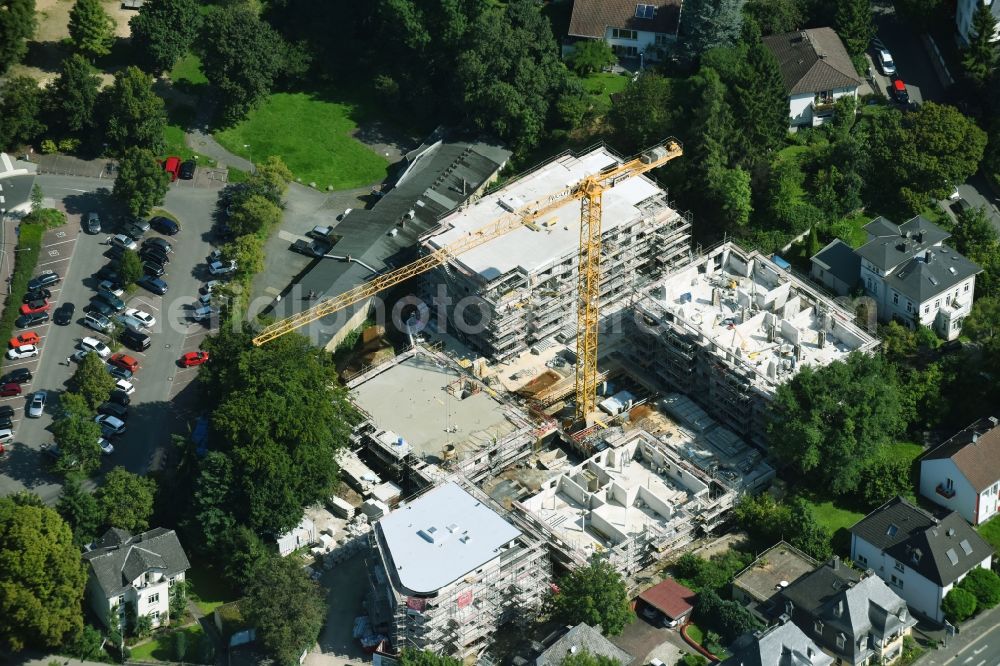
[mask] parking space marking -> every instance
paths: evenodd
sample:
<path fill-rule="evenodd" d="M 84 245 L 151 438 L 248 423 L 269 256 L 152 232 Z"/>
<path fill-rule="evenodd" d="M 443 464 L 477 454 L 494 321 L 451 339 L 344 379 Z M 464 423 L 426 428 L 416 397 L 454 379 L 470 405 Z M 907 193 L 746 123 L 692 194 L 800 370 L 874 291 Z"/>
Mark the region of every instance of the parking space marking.
<path fill-rule="evenodd" d="M 43 245 L 43 250 L 58 245 L 63 245 L 61 244 L 76 242 L 77 238 L 72 238 L 66 240 L 58 241 L 47 245 Z M 65 236 L 65 232 L 60 232 L 55 235 L 58 237 Z"/>
<path fill-rule="evenodd" d="M 73 257 L 64 257 L 63 258 L 37 264 L 37 266 L 41 267 L 70 260 Z"/>

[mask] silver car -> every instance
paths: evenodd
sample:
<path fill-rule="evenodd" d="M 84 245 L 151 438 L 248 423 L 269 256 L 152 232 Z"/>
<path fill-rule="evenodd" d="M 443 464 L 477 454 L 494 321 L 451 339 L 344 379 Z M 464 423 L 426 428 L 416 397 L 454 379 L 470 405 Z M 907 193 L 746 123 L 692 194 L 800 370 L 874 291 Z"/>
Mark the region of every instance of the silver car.
<path fill-rule="evenodd" d="M 47 392 L 44 390 L 38 390 L 33 395 L 28 405 L 27 416 L 31 418 L 39 418 L 43 414 L 47 399 Z"/>

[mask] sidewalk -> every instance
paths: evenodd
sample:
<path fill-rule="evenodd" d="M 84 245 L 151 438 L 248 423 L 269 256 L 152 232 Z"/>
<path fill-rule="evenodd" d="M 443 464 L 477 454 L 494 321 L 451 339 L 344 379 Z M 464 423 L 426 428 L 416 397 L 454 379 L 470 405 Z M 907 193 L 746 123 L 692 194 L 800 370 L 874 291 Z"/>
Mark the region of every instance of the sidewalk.
<path fill-rule="evenodd" d="M 959 627 L 959 633 L 952 637 L 947 639 L 945 646 L 929 650 L 914 663 L 923 666 L 941 666 L 954 660 L 969 648 L 975 646 L 979 646 L 981 641 L 992 635 L 1000 634 L 1000 606 L 982 613 Z M 968 662 L 973 666 L 977 666 L 970 656 L 961 663 Z M 976 654 L 982 651 L 977 649 Z"/>

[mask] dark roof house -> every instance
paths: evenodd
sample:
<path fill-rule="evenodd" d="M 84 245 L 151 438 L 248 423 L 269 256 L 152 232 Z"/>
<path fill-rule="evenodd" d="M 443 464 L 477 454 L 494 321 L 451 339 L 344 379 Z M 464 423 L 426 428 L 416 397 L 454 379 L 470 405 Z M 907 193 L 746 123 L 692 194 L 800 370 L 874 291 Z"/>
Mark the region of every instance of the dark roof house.
<path fill-rule="evenodd" d="M 572 37 L 581 37 L 595 39 L 604 39 L 609 28 L 627 29 L 631 30 L 676 35 L 681 12 L 681 0 L 649 0 L 645 2 L 634 0 L 574 0 L 568 33 Z"/>
<path fill-rule="evenodd" d="M 633 662 L 633 656 L 616 646 L 603 636 L 599 630 L 585 623 L 581 623 L 571 628 L 562 636 L 535 658 L 534 662 L 535 666 L 559 666 L 566 657 L 579 651 L 586 651 L 595 656 L 601 656 L 616 660 L 622 666 L 627 666 Z"/>
<path fill-rule="evenodd" d="M 808 93 L 817 93 L 836 89 L 855 88 L 860 85 L 861 81 L 837 33 L 832 28 L 817 28 L 763 37 L 763 42 L 776 58 L 788 94 L 792 96 Z"/>
<path fill-rule="evenodd" d="M 860 278 L 860 269 L 861 261 L 860 257 L 851 246 L 839 239 L 835 239 L 811 258 L 812 268 L 811 275 L 839 295 L 846 295 L 854 289 Z"/>
<path fill-rule="evenodd" d="M 730 657 L 721 662 L 720 666 L 830 666 L 834 661 L 833 657 L 825 653 L 794 623 L 786 621 L 759 632 L 742 636 L 729 646 Z"/>
<path fill-rule="evenodd" d="M 190 568 L 190 564 L 175 532 L 164 528 L 157 528 L 134 536 L 123 530 L 111 528 L 82 557 L 88 564 L 92 576 L 107 599 L 117 597 L 130 587 L 135 580 L 151 569 L 169 578 Z"/>

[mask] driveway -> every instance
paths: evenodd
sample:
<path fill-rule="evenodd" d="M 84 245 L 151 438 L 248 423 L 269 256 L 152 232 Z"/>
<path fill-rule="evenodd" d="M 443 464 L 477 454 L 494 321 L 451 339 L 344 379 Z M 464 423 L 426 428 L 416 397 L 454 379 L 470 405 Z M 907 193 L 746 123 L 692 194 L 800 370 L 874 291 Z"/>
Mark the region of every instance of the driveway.
<path fill-rule="evenodd" d="M 171 287 L 164 298 L 139 288 L 126 299 L 128 307 L 136 307 L 152 314 L 158 320 L 150 333 L 153 344 L 144 353 L 124 350 L 138 359 L 141 366 L 135 377 L 136 392 L 132 397 L 127 432 L 114 442 L 116 452 L 103 458 L 101 473 L 119 465 L 139 474 L 164 466 L 174 433 L 184 434 L 197 412 L 194 387 L 189 386 L 197 370 L 180 370 L 175 363 L 181 352 L 194 350 L 210 329 L 189 320 L 189 312 L 206 273 L 205 258 L 211 248 L 207 241 L 218 188 L 173 185 L 163 206 L 180 220 L 181 232 L 169 239 L 174 249 L 165 279 Z M 107 262 L 105 243 L 108 233 L 90 236 L 80 232 L 80 215 L 93 210 L 100 213 L 107 233 L 112 231 L 116 209 L 107 192 L 108 181 L 90 178 L 44 175 L 37 178 L 40 187 L 69 215 L 69 224 L 46 235 L 38 270 L 56 269 L 64 279 L 53 292 L 54 307 L 67 301 L 75 304 L 77 320 L 67 326 L 46 325 L 39 330 L 44 332 L 41 357 L 35 362 L 35 377 L 26 390 L 46 389 L 60 393 L 75 367 L 66 366 L 66 358 L 71 355 L 80 339 L 87 336 L 101 337 L 80 324 L 84 308 L 94 294 L 92 274 Z M 28 488 L 50 503 L 56 500 L 60 491 L 59 478 L 49 474 L 40 454 L 41 447 L 53 440 L 48 430 L 51 416 L 47 414 L 40 419 L 26 419 L 17 424 L 15 444 L 0 465 L 0 494 Z"/>
<path fill-rule="evenodd" d="M 890 50 L 899 76 L 907 86 L 911 102 L 919 104 L 925 101 L 939 101 L 943 99 L 945 90 L 937 74 L 930 57 L 924 48 L 918 34 L 898 16 L 891 5 L 881 5 L 872 8 L 877 31 L 877 36 Z M 889 80 L 877 72 L 876 80 L 881 86 L 884 93 Z"/>
<path fill-rule="evenodd" d="M 655 627 L 640 617 L 636 617 L 632 622 L 628 624 L 619 636 L 609 638 L 611 642 L 634 657 L 634 664 L 647 664 L 653 658 L 657 658 L 669 665 L 675 664 L 682 654 L 694 652 L 684 641 L 677 630 L 660 627 Z"/>
<path fill-rule="evenodd" d="M 342 562 L 329 571 L 325 571 L 320 581 L 328 592 L 327 599 L 328 615 L 317 645 L 307 656 L 305 662 L 305 666 L 340 666 L 361 661 L 370 661 L 361 648 L 360 644 L 352 635 L 355 618 L 365 612 L 362 605 L 368 590 L 368 578 L 364 557 L 359 555 Z"/>
<path fill-rule="evenodd" d="M 967 182 L 959 185 L 957 189 L 962 198 L 975 208 L 984 208 L 998 234 L 1000 234 L 1000 212 L 997 205 L 1000 200 L 992 191 L 981 173 L 977 173 L 970 177 Z"/>

